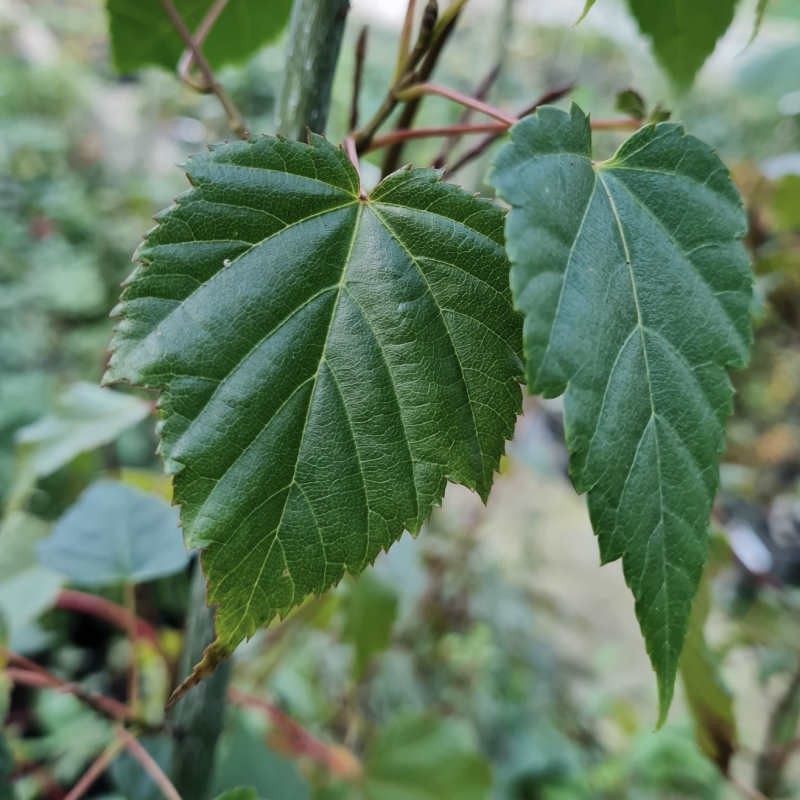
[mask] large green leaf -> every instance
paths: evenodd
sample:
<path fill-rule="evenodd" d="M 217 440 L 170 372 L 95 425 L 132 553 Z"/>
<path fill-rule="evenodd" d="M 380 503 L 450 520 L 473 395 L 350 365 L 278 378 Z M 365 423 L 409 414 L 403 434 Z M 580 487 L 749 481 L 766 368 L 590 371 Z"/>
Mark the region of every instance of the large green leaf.
<path fill-rule="evenodd" d="M 651 39 L 656 57 L 674 82 L 680 86 L 685 87 L 691 84 L 697 72 L 714 49 L 718 40 L 730 26 L 738 0 L 663 0 L 628 0 L 629 9 L 636 19 L 642 33 Z"/>
<path fill-rule="evenodd" d="M 113 56 L 116 67 L 121 72 L 130 72 L 148 64 L 153 64 L 174 70 L 184 49 L 184 45 L 166 14 L 159 0 L 107 0 Z M 277 37 L 288 21 L 293 0 L 229 0 L 213 27 L 203 46 L 203 53 L 213 67 L 242 61 L 260 47 Z M 213 0 L 175 0 L 175 6 L 189 29 L 194 33 L 213 4 Z"/>
<path fill-rule="evenodd" d="M 550 397 L 565 393 L 564 412 L 571 475 L 577 490 L 588 493 L 589 509 L 604 563 L 622 557 L 625 577 L 635 596 L 636 611 L 658 679 L 662 719 L 668 707 L 692 601 L 706 556 L 708 518 L 718 479 L 718 455 L 724 445 L 724 421 L 730 410 L 732 391 L 724 368 L 743 365 L 750 343 L 751 274 L 741 241 L 746 225 L 740 201 L 723 164 L 709 147 L 670 122 L 646 126 L 629 138 L 608 162 L 592 162 L 589 119 L 574 105 L 570 113 L 547 107 L 513 127 L 511 140 L 498 155 L 491 181 L 510 206 L 506 231 L 515 300 L 525 318 L 523 334 L 529 390 Z"/>
<path fill-rule="evenodd" d="M 357 174 L 343 152 L 316 135 L 309 144 L 270 138 L 226 144 L 188 162 L 188 175 L 195 188 L 164 214 L 137 254 L 141 264 L 129 281 L 117 313 L 121 316 L 106 379 L 161 387 L 161 448 L 170 472 L 188 546 L 204 548 L 202 560 L 217 613 L 218 645 L 228 651 L 266 621 L 337 582 L 346 570 L 357 574 L 406 529 L 415 532 L 441 498 L 447 478 L 475 489 L 485 498 L 520 405 L 520 323 L 512 309 L 499 209 L 439 180 L 430 170 L 404 170 L 387 177 L 366 200 L 360 198 Z"/>

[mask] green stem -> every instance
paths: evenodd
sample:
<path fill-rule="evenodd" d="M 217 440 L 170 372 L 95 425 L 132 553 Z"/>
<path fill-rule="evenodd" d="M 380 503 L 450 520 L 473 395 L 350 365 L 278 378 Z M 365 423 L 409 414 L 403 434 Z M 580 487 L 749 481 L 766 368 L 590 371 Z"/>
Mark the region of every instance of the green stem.
<path fill-rule="evenodd" d="M 194 800 L 207 800 L 210 796 L 216 745 L 224 723 L 225 698 L 230 676 L 230 661 L 223 661 L 207 680 L 203 681 L 177 702 L 170 713 L 175 733 L 175 741 L 170 772 L 172 781 L 180 796 Z M 185 633 L 184 646 L 179 665 L 179 675 L 187 674 L 203 655 L 205 649 L 214 638 L 213 611 L 206 607 L 204 578 L 198 562 L 194 568 Z"/>
<path fill-rule="evenodd" d="M 332 84 L 350 0 L 295 0 L 291 23 L 284 81 L 280 99 L 278 132 L 290 138 L 305 139 L 307 129 L 321 134 L 326 127 Z"/>

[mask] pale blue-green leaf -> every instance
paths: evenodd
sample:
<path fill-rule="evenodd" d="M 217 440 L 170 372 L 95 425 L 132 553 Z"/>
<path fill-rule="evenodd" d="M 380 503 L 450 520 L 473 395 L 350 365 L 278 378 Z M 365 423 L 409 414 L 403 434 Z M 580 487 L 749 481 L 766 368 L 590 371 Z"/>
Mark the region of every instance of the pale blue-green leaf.
<path fill-rule="evenodd" d="M 50 536 L 39 543 L 37 550 L 42 563 L 80 585 L 99 586 L 142 582 L 178 572 L 186 566 L 188 557 L 181 538 L 177 511 L 159 498 L 114 481 L 100 480 L 91 485 L 56 523 Z"/>

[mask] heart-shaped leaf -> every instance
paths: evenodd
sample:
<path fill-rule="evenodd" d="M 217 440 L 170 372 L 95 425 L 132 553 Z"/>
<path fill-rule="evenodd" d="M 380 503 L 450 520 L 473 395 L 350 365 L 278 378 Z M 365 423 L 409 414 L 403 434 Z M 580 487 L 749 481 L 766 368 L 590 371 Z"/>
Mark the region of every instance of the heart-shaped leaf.
<path fill-rule="evenodd" d="M 217 614 L 218 647 L 228 652 L 260 625 L 337 582 L 346 570 L 357 574 L 406 529 L 415 532 L 441 498 L 448 478 L 486 495 L 520 405 L 520 323 L 511 305 L 500 210 L 445 183 L 430 170 L 403 170 L 388 177 L 366 199 L 361 196 L 357 173 L 342 151 L 315 135 L 310 145 L 273 138 L 227 144 L 189 161 L 188 174 L 194 188 L 163 214 L 137 254 L 141 265 L 130 279 L 117 312 L 121 316 L 106 379 L 161 387 L 161 447 L 168 469 L 175 473 L 174 488 L 188 546 L 203 548 L 202 561 Z"/>
<path fill-rule="evenodd" d="M 622 557 L 625 578 L 636 599 L 636 611 L 657 676 L 662 720 L 668 708 L 691 605 L 706 557 L 709 515 L 718 480 L 718 455 L 724 446 L 724 427 L 733 396 L 725 368 L 744 365 L 750 344 L 751 273 L 741 239 L 747 227 L 740 200 L 723 164 L 709 147 L 672 122 L 646 126 L 629 138 L 608 162 L 592 162 L 590 121 L 576 105 L 570 113 L 545 107 L 512 128 L 512 140 L 499 153 L 491 180 L 511 208 L 505 228 L 516 304 L 523 313 L 527 379 L 530 390 L 550 397 L 564 393 L 565 424 L 572 480 L 579 491 L 588 493 L 589 509 L 604 563 Z"/>

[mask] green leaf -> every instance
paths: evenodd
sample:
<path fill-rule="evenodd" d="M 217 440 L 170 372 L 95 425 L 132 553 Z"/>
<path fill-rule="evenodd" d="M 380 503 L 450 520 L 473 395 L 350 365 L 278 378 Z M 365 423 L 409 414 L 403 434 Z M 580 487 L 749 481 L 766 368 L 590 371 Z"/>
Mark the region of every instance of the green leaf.
<path fill-rule="evenodd" d="M 270 138 L 226 144 L 190 160 L 187 171 L 194 188 L 163 214 L 137 254 L 141 265 L 130 278 L 117 312 L 121 316 L 106 380 L 161 386 L 161 449 L 173 482 L 188 547 L 201 547 L 211 603 L 217 604 L 217 646 L 228 652 L 262 624 L 336 583 L 346 571 L 357 574 L 406 530 L 416 532 L 451 480 L 475 489 L 485 498 L 520 405 L 520 323 L 511 305 L 500 209 L 445 183 L 431 170 L 403 170 L 385 179 L 366 200 L 359 197 L 358 175 L 343 152 L 316 135 L 309 144 Z"/>
<path fill-rule="evenodd" d="M 123 432 L 145 418 L 150 412 L 148 404 L 133 396 L 101 388 L 89 383 L 77 383 L 68 387 L 58 399 L 52 413 L 17 431 L 16 435 L 17 457 L 17 474 L 9 503 L 16 505 L 39 477 L 50 475 L 80 454 L 112 441 Z"/>
<path fill-rule="evenodd" d="M 31 626 L 42 613 L 52 607 L 63 583 L 62 577 L 40 564 L 36 555 L 36 545 L 49 533 L 49 524 L 29 514 L 17 511 L 9 514 L 0 527 L 0 609 L 6 626 L 10 647 L 15 650 L 27 650 L 26 644 L 30 641 Z"/>
<path fill-rule="evenodd" d="M 364 789 L 366 800 L 429 800 L 433 798 L 457 798 L 461 800 L 488 800 L 491 784 L 491 770 L 485 757 L 478 752 L 473 736 L 465 724 L 451 719 L 437 719 L 432 717 L 403 715 L 392 720 L 380 730 L 368 748 L 365 765 Z"/>
<path fill-rule="evenodd" d="M 215 753 L 215 765 L 212 791 L 219 793 L 229 790 L 240 791 L 243 783 L 252 788 L 255 796 L 259 795 L 276 800 L 310 800 L 311 793 L 308 783 L 299 772 L 294 762 L 269 749 L 266 742 L 267 732 L 262 720 L 236 708 L 231 712 Z"/>
<path fill-rule="evenodd" d="M 750 38 L 748 44 L 752 43 L 758 35 L 762 26 L 765 15 L 769 4 L 769 0 L 758 0 L 755 15 L 753 30 Z"/>
<path fill-rule="evenodd" d="M 615 108 L 622 113 L 626 114 L 638 120 L 643 120 L 647 115 L 647 104 L 644 98 L 640 93 L 633 89 L 629 88 L 618 93 L 615 100 Z"/>
<path fill-rule="evenodd" d="M 217 796 L 216 800 L 259 800 L 258 796 L 253 788 L 240 787 L 227 791 L 222 794 Z"/>
<path fill-rule="evenodd" d="M 184 45 L 164 11 L 160 0 L 107 0 L 113 58 L 117 70 L 125 74 L 152 63 L 174 71 L 184 49 Z M 292 0 L 230 0 L 214 24 L 202 48 L 204 54 L 212 67 L 241 62 L 262 46 L 275 39 L 285 27 L 291 11 Z M 197 30 L 214 0 L 174 0 L 176 8 L 189 29 L 193 32 Z"/>
<path fill-rule="evenodd" d="M 353 673 L 356 681 L 361 681 L 372 658 L 387 648 L 391 640 L 392 630 L 397 614 L 398 598 L 396 591 L 368 573 L 351 584 L 343 603 L 344 620 L 343 639 L 353 644 L 354 653 Z"/>
<path fill-rule="evenodd" d="M 580 16 L 577 20 L 575 24 L 579 24 L 586 17 L 593 6 L 597 0 L 586 0 L 584 7 Z"/>
<path fill-rule="evenodd" d="M 732 22 L 737 0 L 714 0 L 710 2 L 694 2 L 690 0 L 662 0 L 658 3 L 651 0 L 628 0 L 628 6 L 642 33 L 651 39 L 655 55 L 674 83 L 683 88 L 690 86 L 697 72 L 714 49 L 718 40 L 726 31 Z"/>
<path fill-rule="evenodd" d="M 588 492 L 588 506 L 604 563 L 622 557 L 624 575 L 636 599 L 636 611 L 658 681 L 662 721 L 668 708 L 691 605 L 706 556 L 708 519 L 718 480 L 718 455 L 724 444 L 724 424 L 731 407 L 732 390 L 724 368 L 744 365 L 750 344 L 751 273 L 741 241 L 746 225 L 740 201 L 723 164 L 709 147 L 672 122 L 645 126 L 628 139 L 609 162 L 592 162 L 590 121 L 576 105 L 569 113 L 546 107 L 512 128 L 512 141 L 499 152 L 491 179 L 500 196 L 512 206 L 506 225 L 507 248 L 512 262 L 512 292 L 525 320 L 523 334 L 529 390 L 550 397 L 565 393 L 564 410 L 571 479 L 579 492 Z"/>
<path fill-rule="evenodd" d="M 680 659 L 679 668 L 687 702 L 695 724 L 695 734 L 699 748 L 724 774 L 728 774 L 729 763 L 737 747 L 737 728 L 733 705 L 733 698 L 721 675 L 719 661 L 707 644 L 704 631 L 711 604 L 711 589 L 707 573 L 694 600 L 684 646 Z"/>
<path fill-rule="evenodd" d="M 114 481 L 100 480 L 91 485 L 56 523 L 50 536 L 38 544 L 38 554 L 42 563 L 78 584 L 86 586 L 107 586 L 125 583 L 139 583 L 178 572 L 186 566 L 188 557 L 181 540 L 178 523 L 178 512 L 158 498 Z"/>

